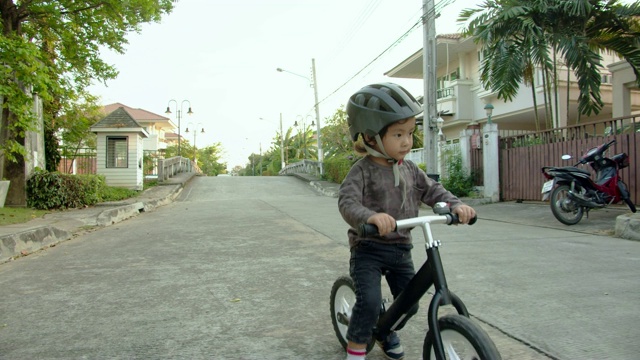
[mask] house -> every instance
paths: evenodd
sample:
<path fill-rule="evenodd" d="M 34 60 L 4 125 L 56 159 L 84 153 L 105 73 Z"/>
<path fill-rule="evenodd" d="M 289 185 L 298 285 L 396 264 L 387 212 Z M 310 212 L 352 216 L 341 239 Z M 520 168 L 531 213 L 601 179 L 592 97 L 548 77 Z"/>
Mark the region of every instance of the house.
<path fill-rule="evenodd" d="M 144 138 L 143 147 L 146 154 L 153 154 L 164 151 L 167 147 L 173 144 L 177 144 L 177 140 L 178 136 L 174 132 L 177 127 L 170 118 L 145 110 L 138 108 L 132 108 L 126 105 L 119 103 L 115 103 L 104 106 L 104 113 L 108 114 L 119 108 L 123 108 L 132 118 L 137 123 L 148 133 L 148 138 Z"/>
<path fill-rule="evenodd" d="M 436 36 L 437 76 L 437 110 L 444 112 L 442 116 L 444 122 L 442 130 L 448 142 L 455 142 L 459 137 L 462 130 L 475 123 L 482 124 L 488 120 L 484 106 L 490 103 L 494 108 L 491 118 L 492 122 L 497 124 L 502 134 L 510 130 L 522 130 L 535 131 L 537 127 L 535 121 L 533 95 L 530 87 L 522 85 L 516 97 L 508 103 L 498 99 L 496 93 L 484 89 L 479 78 L 482 59 L 481 46 L 468 37 L 464 37 L 460 34 L 444 34 Z M 629 72 L 615 55 L 602 53 L 603 61 L 601 95 L 604 106 L 599 115 L 584 116 L 578 117 L 577 108 L 578 91 L 576 77 L 571 73 L 568 81 L 566 68 L 560 67 L 559 92 L 558 101 L 559 123 L 552 127 L 561 127 L 575 124 L 578 120 L 582 123 L 627 115 L 640 110 L 640 91 L 633 81 L 636 77 L 628 78 Z M 420 49 L 384 74 L 389 77 L 414 79 L 423 82 L 423 49 Z M 536 100 L 539 118 L 539 126 L 541 130 L 547 129 L 544 110 L 545 98 L 543 93 L 541 72 L 538 72 L 536 82 Z M 616 95 L 615 100 L 625 104 L 618 106 L 614 112 L 614 94 L 624 94 L 624 99 Z M 616 79 L 622 79 L 618 89 L 612 89 Z M 567 106 L 567 86 L 570 86 L 569 106 Z M 620 75 L 614 75 L 619 69 Z"/>
<path fill-rule="evenodd" d="M 117 187 L 123 187 L 135 190 L 142 190 L 144 186 L 143 161 L 143 140 L 149 137 L 144 127 L 137 123 L 124 107 L 119 107 L 91 127 L 91 131 L 97 133 L 97 173 L 105 176 L 107 185 Z"/>

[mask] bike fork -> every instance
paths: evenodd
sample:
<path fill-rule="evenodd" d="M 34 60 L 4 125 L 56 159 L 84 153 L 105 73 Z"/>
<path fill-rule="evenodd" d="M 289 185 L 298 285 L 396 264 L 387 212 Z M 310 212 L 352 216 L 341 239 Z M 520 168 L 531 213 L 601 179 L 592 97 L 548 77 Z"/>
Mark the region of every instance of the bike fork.
<path fill-rule="evenodd" d="M 445 356 L 444 347 L 441 336 L 438 321 L 438 311 L 441 305 L 452 305 L 461 316 L 469 317 L 468 311 L 462 301 L 456 295 L 449 291 L 443 269 L 440 256 L 437 247 L 427 249 L 428 258 L 431 262 L 432 269 L 431 270 L 435 275 L 434 283 L 435 287 L 435 293 L 430 303 L 428 314 L 428 323 L 433 342 L 433 349 L 438 360 L 445 360 Z"/>

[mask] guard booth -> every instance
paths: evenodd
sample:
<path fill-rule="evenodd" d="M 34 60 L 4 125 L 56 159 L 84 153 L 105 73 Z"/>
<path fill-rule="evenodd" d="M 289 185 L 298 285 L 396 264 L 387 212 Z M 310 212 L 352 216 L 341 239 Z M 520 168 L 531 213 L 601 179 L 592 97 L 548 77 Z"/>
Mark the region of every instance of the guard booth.
<path fill-rule="evenodd" d="M 119 107 L 90 128 L 97 136 L 97 174 L 104 175 L 108 186 L 121 187 L 137 190 L 143 190 L 144 183 L 143 162 L 143 139 L 148 138 L 148 132 L 136 122 L 133 118 L 123 107 Z"/>

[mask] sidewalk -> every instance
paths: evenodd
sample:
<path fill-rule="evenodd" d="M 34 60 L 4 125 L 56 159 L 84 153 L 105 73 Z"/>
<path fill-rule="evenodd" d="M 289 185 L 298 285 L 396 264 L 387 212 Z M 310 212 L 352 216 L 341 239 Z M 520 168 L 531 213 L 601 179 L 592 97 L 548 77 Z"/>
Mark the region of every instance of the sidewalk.
<path fill-rule="evenodd" d="M 16 257 L 27 255 L 40 249 L 54 245 L 97 227 L 104 227 L 120 222 L 144 212 L 152 211 L 156 208 L 172 202 L 180 193 L 182 189 L 195 175 L 194 173 L 180 173 L 162 184 L 146 190 L 137 197 L 121 201 L 101 203 L 88 208 L 57 211 L 26 223 L 0 226 L 0 264 L 11 260 Z"/>
<path fill-rule="evenodd" d="M 507 202 L 491 203 L 490 199 L 482 198 L 462 198 L 461 200 L 476 209 L 479 218 L 517 224 L 521 224 L 580 233 L 622 237 L 626 239 L 640 241 L 640 213 L 632 214 L 625 204 L 613 205 L 603 209 L 593 210 L 576 225 L 568 226 L 561 223 L 553 216 L 548 202 L 536 202 L 532 201 L 522 202 Z M 306 174 L 294 174 L 295 177 L 307 182 L 319 192 L 326 196 L 338 197 L 339 184 L 322 180 L 312 175 Z"/>
<path fill-rule="evenodd" d="M 103 203 L 85 209 L 73 209 L 51 213 L 26 223 L 0 226 L 0 264 L 17 257 L 27 255 L 42 248 L 49 247 L 95 228 L 112 225 L 144 212 L 152 211 L 156 208 L 172 202 L 180 193 L 183 188 L 196 174 L 190 173 L 181 173 L 164 183 L 146 190 L 140 196 L 122 201 Z M 624 238 L 640 241 L 640 214 L 633 214 L 623 205 L 592 211 L 588 218 L 584 217 L 578 225 L 567 226 L 560 223 L 553 217 L 548 202 L 529 202 L 519 203 L 513 202 L 491 203 L 486 199 L 462 198 L 463 201 L 476 209 L 479 218 L 582 233 L 614 236 L 622 232 L 619 227 L 634 230 L 626 232 Z M 338 197 L 339 184 L 323 180 L 307 174 L 295 174 L 296 178 L 308 182 L 321 196 Z"/>

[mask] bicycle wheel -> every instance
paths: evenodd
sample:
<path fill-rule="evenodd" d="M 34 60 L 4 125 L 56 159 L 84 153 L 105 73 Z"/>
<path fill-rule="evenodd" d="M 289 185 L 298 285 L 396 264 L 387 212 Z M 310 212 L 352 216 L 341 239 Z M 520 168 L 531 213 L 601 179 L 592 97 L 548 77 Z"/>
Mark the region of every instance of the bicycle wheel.
<path fill-rule="evenodd" d="M 446 359 L 467 360 L 500 360 L 501 357 L 495 345 L 483 329 L 466 317 L 457 314 L 444 316 L 438 320 L 439 327 L 444 349 Z M 425 338 L 423 349 L 423 360 L 435 360 L 436 356 L 433 348 L 431 330 L 429 330 Z"/>
<path fill-rule="evenodd" d="M 550 205 L 552 212 L 558 221 L 566 225 L 575 225 L 583 218 L 583 208 L 570 199 L 568 195 L 570 188 L 567 184 L 563 184 L 556 187 L 552 192 L 550 198 Z"/>
<path fill-rule="evenodd" d="M 342 347 L 346 350 L 347 346 L 347 341 L 346 336 L 353 307 L 356 301 L 355 291 L 355 287 L 352 279 L 346 275 L 338 278 L 333 284 L 330 297 L 330 305 L 331 317 L 334 330 Z M 367 352 L 369 352 L 373 347 L 375 343 L 372 339 L 367 346 Z"/>

